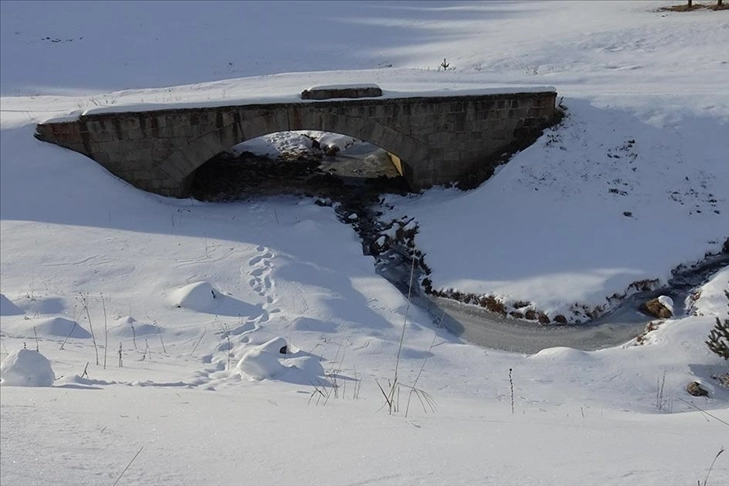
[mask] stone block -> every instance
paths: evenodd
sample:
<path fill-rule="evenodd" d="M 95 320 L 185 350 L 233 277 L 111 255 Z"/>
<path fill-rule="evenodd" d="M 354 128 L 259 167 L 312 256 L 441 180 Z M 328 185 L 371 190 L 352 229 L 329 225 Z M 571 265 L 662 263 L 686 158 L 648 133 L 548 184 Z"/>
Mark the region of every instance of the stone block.
<path fill-rule="evenodd" d="M 159 132 L 159 136 L 164 139 L 169 139 L 182 138 L 182 134 L 179 130 L 177 125 L 173 124 L 168 124 L 165 126 L 160 128 Z"/>
<path fill-rule="evenodd" d="M 112 142 L 116 140 L 116 137 L 114 132 L 102 129 L 96 130 L 89 130 L 88 135 L 89 139 L 98 142 Z"/>
<path fill-rule="evenodd" d="M 447 116 L 446 121 L 446 125 L 450 127 L 448 131 L 456 133 L 464 131 L 466 126 L 465 112 L 459 112 L 457 113 L 451 113 Z"/>
<path fill-rule="evenodd" d="M 124 116 L 119 116 L 118 121 L 122 130 L 128 130 L 141 129 L 142 127 L 139 117 L 138 118 L 139 114 L 131 113 Z"/>
<path fill-rule="evenodd" d="M 451 113 L 459 113 L 464 111 L 464 103 L 461 101 L 456 101 L 458 102 L 453 102 L 449 103 L 449 106 L 448 111 Z"/>
<path fill-rule="evenodd" d="M 427 114 L 437 114 L 441 113 L 441 107 L 437 104 L 425 102 L 418 102 L 417 105 L 417 112 Z"/>
<path fill-rule="evenodd" d="M 166 174 L 172 181 L 181 182 L 191 171 L 189 169 L 193 162 L 186 158 L 184 152 L 175 152 L 162 163 L 156 167 L 160 172 Z"/>
<path fill-rule="evenodd" d="M 84 124 L 83 122 L 83 127 L 85 131 L 96 133 L 100 132 L 105 131 L 105 128 L 101 121 L 95 119 L 86 120 Z"/>
<path fill-rule="evenodd" d="M 314 87 L 303 91 L 300 95 L 301 99 L 312 100 L 324 100 L 338 98 L 349 98 L 378 97 L 382 96 L 382 91 L 380 87 L 376 85 L 369 84 L 367 85 L 350 85 Z"/>
<path fill-rule="evenodd" d="M 124 130 L 123 134 L 124 136 L 124 140 L 142 140 L 146 138 L 146 132 L 140 128 L 136 128 L 134 129 L 128 129 Z"/>
<path fill-rule="evenodd" d="M 143 148 L 138 151 L 138 157 L 140 161 L 144 163 L 145 166 L 150 166 L 150 167 L 154 165 L 155 161 L 154 153 L 152 148 Z"/>
<path fill-rule="evenodd" d="M 164 160 L 166 158 L 171 154 L 174 149 L 174 146 L 170 144 L 168 140 L 164 139 L 157 139 L 152 141 L 152 150 L 153 158 L 158 161 Z"/>
<path fill-rule="evenodd" d="M 534 105 L 532 99 L 528 98 L 516 98 L 514 99 L 513 99 L 511 104 L 511 108 L 516 109 L 527 109 Z"/>
<path fill-rule="evenodd" d="M 493 140 L 502 141 L 507 139 L 507 130 L 503 128 L 501 128 L 490 131 L 489 136 L 490 139 Z"/>

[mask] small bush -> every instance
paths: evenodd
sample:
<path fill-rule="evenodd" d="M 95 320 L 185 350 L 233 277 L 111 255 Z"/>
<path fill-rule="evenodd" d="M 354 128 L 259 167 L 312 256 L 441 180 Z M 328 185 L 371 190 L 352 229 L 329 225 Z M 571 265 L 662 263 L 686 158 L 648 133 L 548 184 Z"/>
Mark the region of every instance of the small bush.
<path fill-rule="evenodd" d="M 723 323 L 717 316 L 716 320 L 716 324 L 712 330 L 711 330 L 706 343 L 711 351 L 726 360 L 729 360 L 729 319 L 724 319 Z"/>

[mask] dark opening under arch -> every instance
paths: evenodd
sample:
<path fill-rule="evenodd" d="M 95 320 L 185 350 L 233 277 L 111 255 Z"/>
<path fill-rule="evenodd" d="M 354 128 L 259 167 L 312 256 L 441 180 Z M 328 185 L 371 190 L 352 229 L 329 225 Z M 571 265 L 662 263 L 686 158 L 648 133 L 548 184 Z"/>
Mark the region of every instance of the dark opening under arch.
<path fill-rule="evenodd" d="M 188 176 L 190 196 L 203 200 L 232 200 L 262 195 L 289 194 L 300 194 L 340 199 L 344 192 L 369 186 L 365 189 L 375 194 L 383 191 L 403 193 L 410 189 L 402 174 L 402 166 L 398 157 L 375 145 L 347 135 L 310 130 L 279 132 L 249 140 L 215 156 L 201 165 Z"/>

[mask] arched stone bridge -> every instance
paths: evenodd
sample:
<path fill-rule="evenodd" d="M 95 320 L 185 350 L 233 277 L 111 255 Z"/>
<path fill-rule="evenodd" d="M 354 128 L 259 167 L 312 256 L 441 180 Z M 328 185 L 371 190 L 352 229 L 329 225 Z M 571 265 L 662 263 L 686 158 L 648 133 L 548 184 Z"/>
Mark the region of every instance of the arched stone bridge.
<path fill-rule="evenodd" d="M 556 93 L 552 88 L 530 92 L 345 99 L 171 109 L 148 111 L 86 114 L 73 121 L 41 123 L 37 126 L 35 138 L 65 147 L 88 156 L 122 179 L 141 189 L 167 196 L 186 197 L 197 169 L 217 154 L 243 141 L 275 132 L 297 130 L 316 130 L 343 134 L 372 143 L 388 151 L 398 169 L 414 189 L 457 181 L 479 182 L 491 175 L 500 155 L 530 145 L 556 118 Z"/>

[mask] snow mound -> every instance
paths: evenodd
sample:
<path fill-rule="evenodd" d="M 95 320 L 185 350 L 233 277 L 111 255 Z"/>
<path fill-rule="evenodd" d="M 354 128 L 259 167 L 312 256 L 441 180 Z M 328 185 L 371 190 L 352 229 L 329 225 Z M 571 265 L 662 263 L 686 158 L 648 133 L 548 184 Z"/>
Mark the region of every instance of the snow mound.
<path fill-rule="evenodd" d="M 21 315 L 25 313 L 19 308 L 3 294 L 0 294 L 0 316 L 8 316 Z"/>
<path fill-rule="evenodd" d="M 544 349 L 531 357 L 533 358 L 544 358 L 552 360 L 567 361 L 587 361 L 591 359 L 589 353 L 579 350 L 567 347 L 555 347 Z"/>
<path fill-rule="evenodd" d="M 238 363 L 237 367 L 242 376 L 258 381 L 266 379 L 272 379 L 286 370 L 286 368 L 280 361 L 278 357 L 279 353 L 275 353 L 262 349 L 262 347 L 256 347 L 245 354 Z"/>
<path fill-rule="evenodd" d="M 26 349 L 20 349 L 11 353 L 5 359 L 0 366 L 0 381 L 3 385 L 14 386 L 44 387 L 51 386 L 55 380 L 55 376 L 50 363 L 48 359 L 39 352 Z"/>
<path fill-rule="evenodd" d="M 230 151 L 235 155 L 239 155 L 246 151 L 258 155 L 276 158 L 281 156 L 285 153 L 305 153 L 311 151 L 312 147 L 312 139 L 303 132 L 279 132 L 270 134 L 243 142 L 233 147 Z"/>
<path fill-rule="evenodd" d="M 86 339 L 91 337 L 90 332 L 83 328 L 75 321 L 60 317 L 53 317 L 44 319 L 37 321 L 24 321 L 29 329 L 27 331 L 32 332 L 34 326 L 37 333 L 43 335 L 61 337 L 68 337 L 82 339 Z"/>
<path fill-rule="evenodd" d="M 82 386 L 107 385 L 111 385 L 117 382 L 102 380 L 85 378 L 78 375 L 73 375 L 71 376 L 62 377 L 57 380 L 59 384 L 84 385 Z"/>
<path fill-rule="evenodd" d="M 336 148 L 341 151 L 351 146 L 356 143 L 357 139 L 349 136 L 335 133 L 319 132 L 318 136 L 314 135 L 318 140 L 321 146 L 324 147 Z"/>
<path fill-rule="evenodd" d="M 202 281 L 190 284 L 183 287 L 172 292 L 170 297 L 172 305 L 176 307 L 185 308 L 197 311 L 204 311 L 218 305 L 223 298 L 223 294 L 216 290 L 209 282 Z"/>
<path fill-rule="evenodd" d="M 298 348 L 297 348 L 290 344 L 282 337 L 276 337 L 259 346 L 259 348 L 268 352 L 275 353 L 286 354 L 290 355 L 298 352 Z"/>
<path fill-rule="evenodd" d="M 318 381 L 316 378 L 325 375 L 325 371 L 319 359 L 313 356 L 305 355 L 284 360 L 283 364 L 297 375 L 296 377 L 292 377 L 292 381 L 296 381 L 300 383 L 312 383 Z"/>
<path fill-rule="evenodd" d="M 287 343 L 283 337 L 276 337 L 260 345 L 251 348 L 239 361 L 237 368 L 241 375 L 255 381 L 260 381 L 266 379 L 280 378 L 282 374 L 287 373 L 286 380 L 301 383 L 310 383 L 318 376 L 324 375 L 324 370 L 319 360 L 315 357 Z"/>
<path fill-rule="evenodd" d="M 673 300 L 669 297 L 664 295 L 662 295 L 658 297 L 658 301 L 671 312 L 672 315 L 675 315 L 674 308 L 674 304 Z"/>

